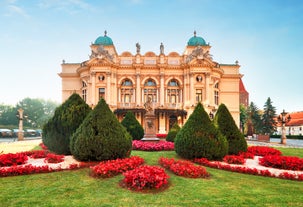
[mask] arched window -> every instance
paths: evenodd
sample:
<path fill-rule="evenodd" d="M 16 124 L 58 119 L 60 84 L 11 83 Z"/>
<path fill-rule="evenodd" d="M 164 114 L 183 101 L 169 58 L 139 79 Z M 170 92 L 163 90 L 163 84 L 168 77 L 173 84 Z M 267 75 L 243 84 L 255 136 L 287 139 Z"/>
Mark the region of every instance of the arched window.
<path fill-rule="evenodd" d="M 128 79 L 124 79 L 121 84 L 120 94 L 121 98 L 121 102 L 124 103 L 129 103 L 133 102 L 133 85 L 132 81 Z"/>
<path fill-rule="evenodd" d="M 166 95 L 167 93 L 166 100 L 167 100 L 166 102 L 173 104 L 180 103 L 181 101 L 181 91 L 179 82 L 175 79 L 173 79 L 169 81 L 167 87 L 167 91 Z"/>
<path fill-rule="evenodd" d="M 214 87 L 214 101 L 215 105 L 218 105 L 219 103 L 219 83 L 216 83 Z"/>
<path fill-rule="evenodd" d="M 157 87 L 156 82 L 152 79 L 148 79 L 144 84 L 144 102 L 145 104 L 148 100 L 149 97 L 152 101 L 153 102 L 157 102 Z"/>

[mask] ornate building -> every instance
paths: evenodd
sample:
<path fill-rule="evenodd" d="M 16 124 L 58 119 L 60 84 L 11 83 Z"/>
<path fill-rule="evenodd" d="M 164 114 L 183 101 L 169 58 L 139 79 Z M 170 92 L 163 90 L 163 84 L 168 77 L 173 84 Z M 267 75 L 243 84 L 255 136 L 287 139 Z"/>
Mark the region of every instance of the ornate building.
<path fill-rule="evenodd" d="M 165 54 L 164 49 L 164 45 L 160 43 L 159 54 L 150 51 L 143 54 L 141 54 L 139 42 L 136 45 L 136 53 L 134 55 L 127 51 L 118 54 L 112 40 L 105 32 L 104 36 L 100 36 L 90 45 L 91 51 L 90 58 L 81 63 L 62 63 L 62 71 L 59 75 L 62 79 L 62 101 L 64 101 L 74 92 L 80 94 L 87 103 L 93 107 L 97 104 L 100 98 L 104 98 L 109 106 L 121 122 L 127 111 L 134 111 L 138 121 L 146 128 L 147 124 L 145 118 L 146 114 L 150 114 L 154 115 L 155 119 L 153 124 L 157 133 L 167 133 L 172 125 L 176 122 L 181 126 L 184 124 L 198 102 L 202 103 L 205 109 L 210 115 L 214 114 L 220 103 L 224 103 L 230 111 L 237 124 L 239 124 L 239 88 L 240 80 L 242 76 L 239 72 L 240 65 L 236 62 L 235 64 L 220 64 L 214 61 L 210 52 L 211 46 L 201 37 L 195 35 L 188 40 L 183 54 L 172 52 Z"/>

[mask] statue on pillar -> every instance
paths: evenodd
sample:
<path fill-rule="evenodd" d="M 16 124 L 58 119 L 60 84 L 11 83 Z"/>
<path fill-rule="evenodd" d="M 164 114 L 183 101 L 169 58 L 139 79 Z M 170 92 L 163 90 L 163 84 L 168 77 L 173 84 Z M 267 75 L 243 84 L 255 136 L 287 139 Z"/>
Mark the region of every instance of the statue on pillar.
<path fill-rule="evenodd" d="M 164 54 L 164 46 L 162 42 L 160 45 L 160 54 Z"/>
<path fill-rule="evenodd" d="M 140 54 L 140 50 L 141 48 L 139 43 L 136 43 L 136 50 L 137 54 Z"/>

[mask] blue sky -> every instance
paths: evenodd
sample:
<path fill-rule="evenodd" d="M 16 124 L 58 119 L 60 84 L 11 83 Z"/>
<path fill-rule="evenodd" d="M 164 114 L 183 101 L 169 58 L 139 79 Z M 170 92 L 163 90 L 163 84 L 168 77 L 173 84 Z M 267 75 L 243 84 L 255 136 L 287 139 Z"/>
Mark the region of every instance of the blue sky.
<path fill-rule="evenodd" d="M 97 1 L 73 0 L 1 0 L 0 5 L 0 53 L 1 60 L 0 103 L 9 104 L 14 104 L 26 97 L 48 99 L 61 102 L 61 78 L 57 75 L 61 70 L 62 59 L 69 63 L 86 61 L 90 52 L 89 45 L 106 30 L 113 41 L 118 53 L 129 51 L 134 54 L 136 49 L 135 43 L 140 42 L 142 55 L 149 50 L 159 54 L 159 44 L 163 42 L 166 54 L 173 51 L 183 53 L 185 47 L 194 30 L 212 46 L 211 51 L 214 61 L 224 64 L 233 64 L 237 59 L 241 65 L 240 72 L 244 75 L 243 80 L 251 100 L 261 109 L 269 96 L 279 113 L 284 109 L 289 112 L 296 111 L 303 111 L 303 97 L 302 93 L 303 81 L 303 1 L 299 0 L 167 0 L 101 0 Z"/>

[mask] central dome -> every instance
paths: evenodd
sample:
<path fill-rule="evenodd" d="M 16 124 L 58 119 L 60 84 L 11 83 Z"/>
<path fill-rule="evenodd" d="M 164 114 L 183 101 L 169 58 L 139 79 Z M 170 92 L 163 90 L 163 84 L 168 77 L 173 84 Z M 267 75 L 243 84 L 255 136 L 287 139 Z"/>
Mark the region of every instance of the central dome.
<path fill-rule="evenodd" d="M 107 32 L 105 30 L 104 35 L 105 36 L 101 36 L 96 39 L 94 43 L 94 44 L 101 45 L 105 45 L 103 46 L 109 45 L 113 45 L 113 42 L 111 38 L 107 36 Z"/>
<path fill-rule="evenodd" d="M 194 31 L 194 36 L 190 38 L 187 44 L 189 46 L 195 46 L 202 45 L 200 46 L 207 45 L 205 41 L 202 37 L 197 37 L 196 35 L 196 31 Z"/>

